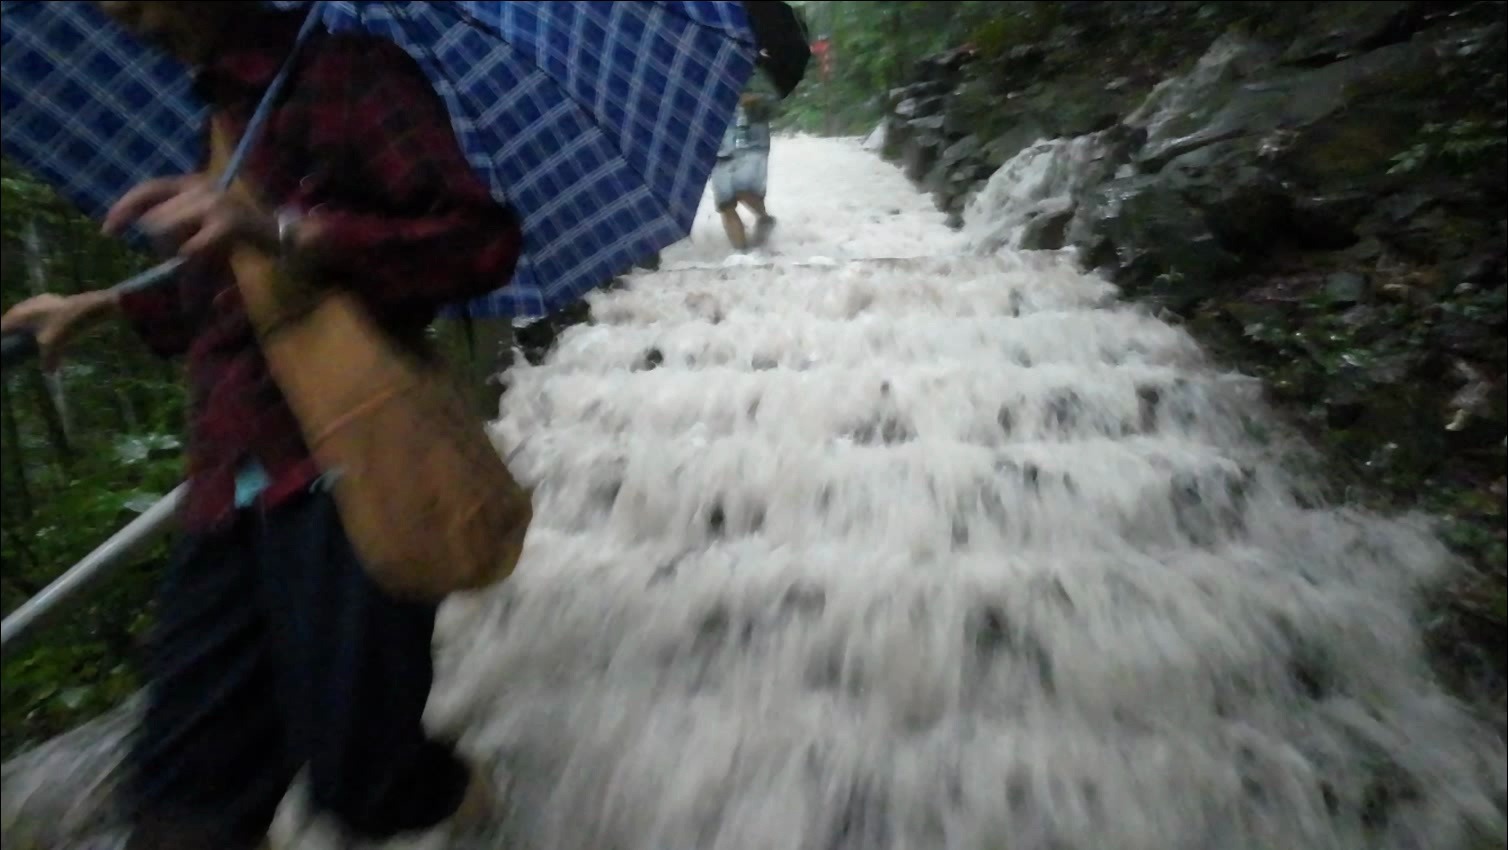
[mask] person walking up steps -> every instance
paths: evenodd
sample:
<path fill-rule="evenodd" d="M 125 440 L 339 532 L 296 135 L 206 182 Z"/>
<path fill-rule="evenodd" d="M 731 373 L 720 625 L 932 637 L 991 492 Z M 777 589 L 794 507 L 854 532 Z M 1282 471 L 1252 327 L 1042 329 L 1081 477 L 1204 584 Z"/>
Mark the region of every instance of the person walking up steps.
<path fill-rule="evenodd" d="M 764 244 L 776 222 L 765 207 L 770 139 L 769 122 L 774 110 L 774 96 L 756 91 L 746 91 L 742 96 L 735 116 L 724 135 L 710 179 L 713 197 L 729 240 L 735 250 L 742 252 Z M 756 215 L 754 231 L 751 239 L 738 210 L 739 203 L 747 207 Z"/>

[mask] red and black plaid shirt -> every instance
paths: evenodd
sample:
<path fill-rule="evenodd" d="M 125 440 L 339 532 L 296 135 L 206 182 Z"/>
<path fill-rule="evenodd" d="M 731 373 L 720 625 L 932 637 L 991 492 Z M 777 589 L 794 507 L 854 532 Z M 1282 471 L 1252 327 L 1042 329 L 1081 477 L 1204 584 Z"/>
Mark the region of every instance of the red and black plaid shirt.
<path fill-rule="evenodd" d="M 341 33 L 312 39 L 289 86 L 242 171 L 270 206 L 293 208 L 320 219 L 321 253 L 334 279 L 357 290 L 380 323 L 399 335 L 420 333 L 443 303 L 479 296 L 504 284 L 516 265 L 523 239 L 514 214 L 494 201 L 468 165 L 451 130 L 447 111 L 415 62 L 397 46 L 377 38 Z M 235 509 L 235 478 L 244 461 L 259 461 L 270 480 L 259 501 L 268 508 L 310 486 L 320 473 L 302 440 L 298 425 L 268 371 L 227 263 L 220 261 L 185 270 L 177 282 L 122 298 L 124 313 L 157 354 L 187 356 L 190 414 L 187 467 L 191 486 L 181 518 L 188 531 L 208 530 L 228 519 Z M 298 21 L 282 19 L 257 25 L 260 31 L 237 36 L 242 44 L 205 69 L 197 80 L 204 98 L 240 132 L 291 46 Z"/>

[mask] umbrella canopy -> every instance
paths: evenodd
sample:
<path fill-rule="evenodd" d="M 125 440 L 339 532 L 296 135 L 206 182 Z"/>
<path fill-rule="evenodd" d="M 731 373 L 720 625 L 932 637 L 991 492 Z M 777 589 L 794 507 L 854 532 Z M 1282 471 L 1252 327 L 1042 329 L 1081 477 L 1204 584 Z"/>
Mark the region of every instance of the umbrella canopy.
<path fill-rule="evenodd" d="M 318 11 L 329 31 L 358 29 L 390 39 L 415 58 L 450 111 L 453 129 L 471 165 L 499 200 L 511 204 L 523 221 L 525 252 L 511 282 L 466 310 L 479 316 L 534 316 L 557 309 L 688 233 L 723 132 L 754 66 L 757 49 L 742 2 L 558 2 L 324 2 Z M 205 107 L 193 93 L 188 69 L 116 27 L 93 3 L 8 0 L 0 4 L 0 134 L 5 154 L 47 181 L 87 214 L 100 217 L 121 194 L 143 179 L 192 171 L 200 161 Z M 274 7 L 291 10 L 307 7 L 307 2 L 273 2 Z"/>

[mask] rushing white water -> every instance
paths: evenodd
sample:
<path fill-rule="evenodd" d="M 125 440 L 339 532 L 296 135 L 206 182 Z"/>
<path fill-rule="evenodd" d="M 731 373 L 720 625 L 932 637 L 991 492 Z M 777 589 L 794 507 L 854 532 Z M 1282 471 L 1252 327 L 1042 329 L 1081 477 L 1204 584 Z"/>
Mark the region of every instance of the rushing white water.
<path fill-rule="evenodd" d="M 545 365 L 515 368 L 494 435 L 520 477 L 536 487 L 536 523 L 518 572 L 502 589 L 447 606 L 433 719 L 511 778 L 509 827 L 499 846 L 556 850 L 993 850 L 1257 850 L 1463 847 L 1474 831 L 1502 830 L 1503 747 L 1432 682 L 1411 617 L 1416 590 L 1448 566 L 1442 549 L 1412 525 L 1348 511 L 1301 507 L 1296 483 L 1256 437 L 1264 418 L 1251 381 L 1212 369 L 1186 333 L 1115 301 L 1113 289 L 1054 255 L 963 256 L 967 244 L 898 173 L 850 140 L 778 139 L 772 159 L 770 206 L 781 222 L 766 251 L 732 260 L 712 211 L 704 208 L 692 239 L 666 252 L 665 269 L 594 299 L 595 324 L 570 330 Z"/>
<path fill-rule="evenodd" d="M 1108 170 L 1109 146 L 1103 132 L 1073 138 L 1042 140 L 1019 153 L 993 174 L 966 210 L 969 237 L 968 248 L 979 253 L 993 253 L 1002 248 L 1020 249 L 1027 226 L 1037 217 L 1071 213 L 1076 195 L 1098 173 Z"/>

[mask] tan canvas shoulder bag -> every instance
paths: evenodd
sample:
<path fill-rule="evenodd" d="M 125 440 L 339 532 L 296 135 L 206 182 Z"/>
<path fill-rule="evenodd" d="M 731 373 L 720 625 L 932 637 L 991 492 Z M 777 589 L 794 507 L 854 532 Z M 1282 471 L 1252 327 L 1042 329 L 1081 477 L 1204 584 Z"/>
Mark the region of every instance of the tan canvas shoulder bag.
<path fill-rule="evenodd" d="M 516 482 L 451 376 L 437 360 L 417 357 L 383 331 L 352 292 L 297 281 L 279 260 L 243 246 L 232 252 L 231 265 L 271 372 L 298 421 L 315 460 L 333 480 L 333 494 L 347 535 L 372 577 L 392 595 L 435 601 L 453 592 L 478 590 L 507 577 L 517 564 L 532 517 L 531 494 Z M 217 174 L 228 160 L 235 141 L 213 124 L 211 170 Z M 250 187 L 238 180 L 232 191 L 251 194 Z"/>

